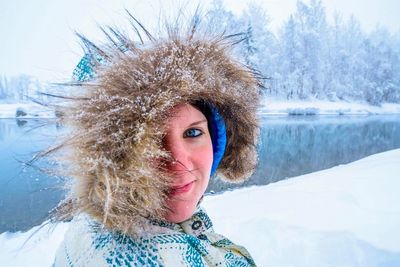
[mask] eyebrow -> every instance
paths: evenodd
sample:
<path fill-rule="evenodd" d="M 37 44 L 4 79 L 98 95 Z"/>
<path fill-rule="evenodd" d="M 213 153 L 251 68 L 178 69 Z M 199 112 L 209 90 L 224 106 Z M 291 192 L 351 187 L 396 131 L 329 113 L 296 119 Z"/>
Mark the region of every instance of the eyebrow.
<path fill-rule="evenodd" d="M 189 127 L 200 124 L 204 123 L 208 123 L 208 121 L 206 120 L 202 120 L 200 121 L 194 122 L 187 126 Z"/>

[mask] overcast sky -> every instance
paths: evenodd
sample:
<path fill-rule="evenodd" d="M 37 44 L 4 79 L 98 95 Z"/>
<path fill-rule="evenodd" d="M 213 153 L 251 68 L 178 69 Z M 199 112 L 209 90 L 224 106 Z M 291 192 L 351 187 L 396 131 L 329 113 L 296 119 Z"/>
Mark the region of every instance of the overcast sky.
<path fill-rule="evenodd" d="M 35 76 L 42 80 L 57 81 L 69 78 L 73 68 L 79 60 L 82 52 L 73 31 L 77 30 L 94 38 L 99 34 L 96 23 L 118 25 L 126 24 L 126 15 L 123 8 L 131 10 L 139 19 L 148 25 L 157 18 L 160 10 L 173 10 L 177 7 L 185 7 L 190 11 L 200 1 L 204 10 L 211 0 L 195 1 L 177 0 L 64 0 L 0 0 L 0 75 L 10 76 L 24 73 Z M 377 24 L 387 27 L 392 33 L 400 31 L 400 21 L 398 12 L 400 8 L 400 1 L 394 0 L 323 0 L 329 20 L 336 9 L 346 18 L 353 14 L 360 21 L 362 28 L 366 31 L 372 31 Z M 282 24 L 295 9 L 297 0 L 260 0 L 271 20 L 272 27 L 276 29 Z M 245 6 L 245 0 L 224 0 L 226 7 L 238 15 Z M 172 11 L 166 11 L 167 15 Z"/>

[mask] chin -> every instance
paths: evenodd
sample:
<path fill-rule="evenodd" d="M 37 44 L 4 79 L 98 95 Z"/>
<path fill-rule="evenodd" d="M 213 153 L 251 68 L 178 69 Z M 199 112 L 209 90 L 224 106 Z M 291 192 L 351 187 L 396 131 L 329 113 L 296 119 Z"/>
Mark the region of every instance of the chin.
<path fill-rule="evenodd" d="M 175 200 L 171 200 L 173 201 L 169 201 L 168 206 L 169 206 L 171 210 L 166 214 L 165 219 L 169 222 L 176 223 L 180 223 L 188 219 L 192 216 L 196 209 L 198 201 L 189 201 Z"/>
<path fill-rule="evenodd" d="M 208 183 L 208 179 L 202 179 L 196 181 L 188 191 L 182 192 L 175 195 L 171 195 L 167 202 L 167 206 L 169 207 L 169 211 L 165 215 L 165 220 L 172 223 L 180 223 L 187 220 L 192 217 L 192 216 L 196 210 L 198 205 L 201 198 L 204 194 L 206 190 Z"/>

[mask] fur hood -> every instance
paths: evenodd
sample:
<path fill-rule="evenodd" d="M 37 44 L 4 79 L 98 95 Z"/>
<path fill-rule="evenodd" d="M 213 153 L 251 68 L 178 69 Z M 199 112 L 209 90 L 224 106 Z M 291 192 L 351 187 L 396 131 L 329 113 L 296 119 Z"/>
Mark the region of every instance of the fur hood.
<path fill-rule="evenodd" d="M 179 104 L 201 101 L 216 107 L 225 121 L 227 138 L 226 150 L 216 174 L 226 181 L 236 183 L 246 180 L 253 172 L 257 162 L 256 145 L 258 134 L 258 125 L 256 117 L 260 85 L 257 73 L 233 59 L 230 52 L 235 40 L 230 37 L 201 34 L 197 29 L 197 25 L 191 25 L 186 34 L 169 29 L 166 37 L 155 38 L 142 27 L 149 40 L 140 44 L 112 28 L 105 31 L 110 43 L 99 47 L 82 37 L 87 53 L 74 73 L 81 81 L 75 84 L 81 95 L 74 99 L 65 111 L 66 124 L 72 129 L 72 138 L 67 141 L 68 161 L 74 180 L 70 196 L 67 200 L 73 204 L 72 214 L 84 212 L 92 216 L 107 228 L 133 234 L 139 233 L 149 219 L 161 220 L 166 208 L 165 200 L 171 178 L 163 169 L 160 159 L 168 159 L 169 155 L 162 145 L 165 129 L 164 123 L 171 108 Z"/>

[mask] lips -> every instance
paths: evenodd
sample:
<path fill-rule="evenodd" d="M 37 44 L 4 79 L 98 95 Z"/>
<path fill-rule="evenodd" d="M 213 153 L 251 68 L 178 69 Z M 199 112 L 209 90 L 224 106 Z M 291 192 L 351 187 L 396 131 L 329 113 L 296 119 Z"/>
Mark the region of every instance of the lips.
<path fill-rule="evenodd" d="M 195 181 L 191 181 L 191 182 L 181 185 L 173 186 L 170 191 L 170 195 L 174 195 L 172 196 L 183 194 L 188 192 L 192 189 L 194 182 Z"/>

